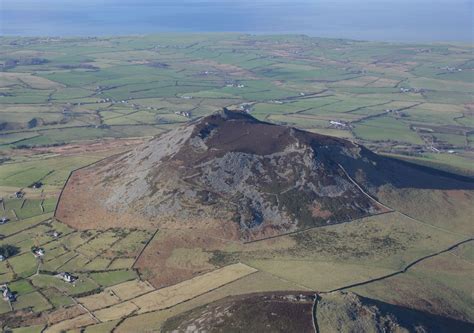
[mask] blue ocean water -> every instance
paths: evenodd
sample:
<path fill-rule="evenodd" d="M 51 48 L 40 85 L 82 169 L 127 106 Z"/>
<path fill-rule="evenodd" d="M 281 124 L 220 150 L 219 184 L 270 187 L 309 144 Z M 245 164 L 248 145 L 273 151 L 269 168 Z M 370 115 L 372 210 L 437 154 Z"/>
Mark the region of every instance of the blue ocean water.
<path fill-rule="evenodd" d="M 69 36 L 73 35 L 86 36 L 141 34 L 165 32 L 234 32 L 257 33 L 301 33 L 313 36 L 374 40 L 418 42 L 429 41 L 448 41 L 473 42 L 473 0 L 272 0 L 135 0 L 0 0 L 0 35 L 47 36 Z"/>

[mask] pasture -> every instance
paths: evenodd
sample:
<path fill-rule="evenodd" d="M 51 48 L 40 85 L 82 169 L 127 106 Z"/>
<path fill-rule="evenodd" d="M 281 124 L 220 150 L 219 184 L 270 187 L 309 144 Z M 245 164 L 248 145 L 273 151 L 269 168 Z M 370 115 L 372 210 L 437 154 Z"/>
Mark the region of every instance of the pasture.
<path fill-rule="evenodd" d="M 213 238 L 195 238 L 195 233 L 153 229 L 127 217 L 112 227 L 102 225 L 102 220 L 84 221 L 84 230 L 76 230 L 53 217 L 61 191 L 72 171 L 133 148 L 139 143 L 225 107 L 244 109 L 259 119 L 358 142 L 382 154 L 465 175 L 473 175 L 474 119 L 473 115 L 472 46 L 468 45 L 356 42 L 300 36 L 260 36 L 228 34 L 136 36 L 132 37 L 70 38 L 49 41 L 39 38 L 0 37 L 0 64 L 13 59 L 17 65 L 0 71 L 0 216 L 9 220 L 0 226 L 0 246 L 11 246 L 13 253 L 0 263 L 0 283 L 7 283 L 18 299 L 10 305 L 0 300 L 0 322 L 14 332 L 55 332 L 71 330 L 90 332 L 141 332 L 151 328 L 158 330 L 168 318 L 227 296 L 256 292 L 283 290 L 327 291 L 399 271 L 412 261 L 443 249 L 471 234 L 472 199 L 467 191 L 426 191 L 408 188 L 399 197 L 386 188 L 378 198 L 413 218 L 394 212 L 339 225 L 329 226 L 258 242 L 244 244 Z M 419 306 L 412 295 L 415 289 L 432 310 L 473 321 L 474 315 L 468 294 L 473 252 L 470 243 L 425 261 L 403 274 L 350 289 L 362 295 L 411 307 Z M 72 285 L 54 275 L 67 271 L 78 278 Z M 32 247 L 43 247 L 45 255 L 35 258 Z M 22 311 L 22 323 L 11 317 Z M 41 181 L 39 189 L 31 186 Z M 395 289 L 400 293 L 386 293 Z M 440 299 L 448 300 L 441 306 Z"/>

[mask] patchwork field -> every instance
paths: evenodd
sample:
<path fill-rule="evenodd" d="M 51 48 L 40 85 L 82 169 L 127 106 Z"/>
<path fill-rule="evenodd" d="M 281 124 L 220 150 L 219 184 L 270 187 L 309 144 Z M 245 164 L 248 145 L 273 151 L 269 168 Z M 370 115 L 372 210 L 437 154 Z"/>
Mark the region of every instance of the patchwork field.
<path fill-rule="evenodd" d="M 106 289 L 98 294 L 78 299 L 78 302 L 84 306 L 89 314 L 82 314 L 78 316 L 59 323 L 48 328 L 48 331 L 54 332 L 69 329 L 92 325 L 94 321 L 103 322 L 108 322 L 128 317 L 134 314 L 140 314 L 169 308 L 218 288 L 257 271 L 242 264 L 234 264 L 194 278 L 190 280 L 177 284 L 173 286 L 156 290 L 149 285 L 137 280 L 120 284 Z"/>
<path fill-rule="evenodd" d="M 0 217 L 7 220 L 0 225 L 0 252 L 5 258 L 0 263 L 0 284 L 7 284 L 17 301 L 0 301 L 0 322 L 3 330 L 17 332 L 105 332 L 156 331 L 172 327 L 183 314 L 200 315 L 201 308 L 227 297 L 254 293 L 296 290 L 323 294 L 338 289 L 349 290 L 367 298 L 472 323 L 474 319 L 472 295 L 474 254 L 472 237 L 473 193 L 470 189 L 383 188 L 376 197 L 395 211 L 338 225 L 326 226 L 255 242 L 223 238 L 221 229 L 178 228 L 171 221 L 159 230 L 148 221 L 119 212 L 104 211 L 92 219 L 84 219 L 80 212 L 57 210 L 57 201 L 64 195 L 72 206 L 77 198 L 74 185 L 63 191 L 66 181 L 79 182 L 88 176 L 86 166 L 129 150 L 184 123 L 206 116 L 225 107 L 244 110 L 261 120 L 291 126 L 360 143 L 381 154 L 462 175 L 474 176 L 474 94 L 472 45 L 379 43 L 291 36 L 257 36 L 232 34 L 188 36 L 179 35 L 55 39 L 0 37 Z M 65 282 L 57 274 L 67 272 L 78 279 L 73 283 Z M 76 222 L 67 226 L 61 219 L 66 214 Z M 32 251 L 42 247 L 44 256 L 35 257 Z M 98 193 L 87 192 L 89 199 Z"/>

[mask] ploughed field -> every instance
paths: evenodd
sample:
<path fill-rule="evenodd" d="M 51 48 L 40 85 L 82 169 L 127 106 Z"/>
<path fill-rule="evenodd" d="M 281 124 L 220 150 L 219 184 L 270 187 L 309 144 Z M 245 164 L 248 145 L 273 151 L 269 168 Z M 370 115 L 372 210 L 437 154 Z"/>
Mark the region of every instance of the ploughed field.
<path fill-rule="evenodd" d="M 169 35 L 134 37 L 53 39 L 0 37 L 0 217 L 7 221 L 0 225 L 0 288 L 8 287 L 16 300 L 0 300 L 0 321 L 4 330 L 114 332 L 201 329 L 232 332 L 248 326 L 263 331 L 302 331 L 387 330 L 472 331 L 473 226 L 472 126 L 472 47 L 462 45 L 414 45 L 374 43 L 289 36 L 211 35 Z M 57 274 L 66 272 L 78 279 L 71 284 Z M 32 250 L 42 248 L 45 255 L 35 257 Z M 247 322 L 251 312 L 258 320 Z"/>

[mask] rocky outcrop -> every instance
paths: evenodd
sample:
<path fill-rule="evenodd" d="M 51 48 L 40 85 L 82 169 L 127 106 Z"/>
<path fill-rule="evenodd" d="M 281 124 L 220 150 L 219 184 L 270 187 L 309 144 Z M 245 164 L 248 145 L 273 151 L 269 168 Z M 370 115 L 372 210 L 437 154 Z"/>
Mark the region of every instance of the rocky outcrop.
<path fill-rule="evenodd" d="M 245 113 L 223 110 L 223 111 L 171 131 L 125 154 L 89 167 L 90 182 L 86 176 L 74 191 L 77 196 L 86 188 L 97 187 L 95 201 L 111 214 L 124 215 L 135 215 L 151 221 L 166 219 L 176 221 L 176 225 L 191 227 L 190 223 L 207 219 L 220 220 L 236 224 L 240 230 L 240 239 L 255 239 L 312 227 L 343 222 L 384 211 L 379 205 L 355 186 L 333 158 L 332 154 L 341 154 L 352 159 L 359 158 L 360 147 L 347 141 L 297 130 L 292 128 L 261 122 Z"/>

